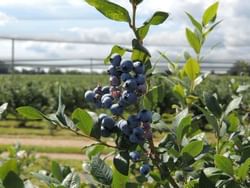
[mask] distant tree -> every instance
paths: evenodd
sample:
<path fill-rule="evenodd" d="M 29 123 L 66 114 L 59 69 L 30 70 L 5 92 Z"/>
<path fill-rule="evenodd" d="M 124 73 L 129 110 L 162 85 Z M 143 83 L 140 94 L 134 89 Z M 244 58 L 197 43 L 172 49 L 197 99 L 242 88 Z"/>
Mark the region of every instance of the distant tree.
<path fill-rule="evenodd" d="M 0 72 L 1 74 L 5 74 L 9 73 L 9 67 L 5 62 L 1 61 L 0 62 Z"/>
<path fill-rule="evenodd" d="M 241 61 L 238 61 L 229 69 L 228 73 L 232 75 L 250 75 L 250 63 L 245 61 L 239 60 Z"/>

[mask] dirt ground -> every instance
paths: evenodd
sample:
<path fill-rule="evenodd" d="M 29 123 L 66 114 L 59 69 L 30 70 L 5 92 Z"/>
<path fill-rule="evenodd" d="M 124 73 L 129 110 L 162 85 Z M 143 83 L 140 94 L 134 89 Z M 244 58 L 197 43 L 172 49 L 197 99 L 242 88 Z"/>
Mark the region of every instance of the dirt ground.
<path fill-rule="evenodd" d="M 95 142 L 85 139 L 66 139 L 60 138 L 62 139 L 57 139 L 50 137 L 45 137 L 29 138 L 12 136 L 5 135 L 7 136 L 1 136 L 0 139 L 0 144 L 2 144 L 6 145 L 19 143 L 22 145 L 36 146 L 61 147 L 77 147 L 81 148 L 87 145 L 94 143 Z M 44 156 L 48 157 L 52 159 L 69 159 L 84 160 L 85 156 L 81 154 L 74 154 L 66 153 L 68 154 L 60 153 L 39 153 L 35 154 L 39 157 L 40 156 Z"/>

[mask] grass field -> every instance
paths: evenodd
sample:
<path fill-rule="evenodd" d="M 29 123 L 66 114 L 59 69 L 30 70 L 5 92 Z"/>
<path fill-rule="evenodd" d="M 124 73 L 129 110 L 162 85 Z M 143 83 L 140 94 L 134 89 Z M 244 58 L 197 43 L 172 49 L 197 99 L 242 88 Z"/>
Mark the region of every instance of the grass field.
<path fill-rule="evenodd" d="M 83 102 L 83 90 L 94 88 L 97 84 L 106 85 L 108 82 L 108 76 L 104 75 L 87 75 L 13 75 L 15 76 L 7 75 L 0 75 L 0 83 L 1 81 L 0 90 L 0 102 L 6 102 L 5 98 L 14 112 L 15 106 L 38 104 L 37 108 L 43 111 L 50 112 L 54 110 L 47 107 L 54 106 L 55 109 L 57 105 L 57 93 L 58 85 L 62 85 L 64 88 L 64 98 L 66 105 L 70 106 L 69 113 L 77 106 L 84 107 Z M 0 121 L 0 137 L 6 136 L 28 138 L 34 138 L 34 139 L 43 137 L 47 139 L 61 139 L 66 141 L 76 139 L 76 135 L 68 131 L 59 129 L 56 130 L 50 129 L 50 125 L 44 121 L 34 121 L 26 122 L 24 127 L 21 122 L 15 120 L 14 114 L 6 116 L 14 120 L 4 120 Z M 226 98 L 231 94 L 228 86 L 232 78 L 236 80 L 239 84 L 250 84 L 250 77 L 243 77 L 219 76 L 211 75 L 198 89 L 198 91 L 216 91 Z M 82 154 L 81 148 L 73 145 L 60 147 L 54 146 L 42 146 L 22 145 L 23 149 L 40 153 L 74 154 Z M 49 159 L 45 158 L 40 158 L 36 163 L 29 171 L 35 171 L 39 169 L 48 168 Z M 81 161 L 73 159 L 75 160 L 62 160 L 62 164 L 67 164 L 81 171 Z M 6 144 L 0 143 L 0 153 L 6 151 L 10 144 Z M 211 143 L 214 143 L 214 135 L 208 132 L 206 136 Z M 245 100 L 250 100 L 250 95 L 248 91 Z M 39 102 L 34 100 L 41 99 Z M 43 107 L 45 103 L 46 108 Z"/>
<path fill-rule="evenodd" d="M 103 74 L 92 74 L 72 75 L 45 75 L 27 75 L 19 74 L 21 75 L 16 74 L 18 75 L 0 75 L 0 81 L 1 83 L 6 82 L 17 82 L 23 84 L 27 83 L 28 82 L 38 82 L 42 84 L 49 83 L 57 83 L 62 84 L 69 83 L 74 86 L 82 87 L 86 88 L 88 87 L 92 87 L 95 85 L 100 84 L 104 84 L 108 83 L 108 76 Z"/>

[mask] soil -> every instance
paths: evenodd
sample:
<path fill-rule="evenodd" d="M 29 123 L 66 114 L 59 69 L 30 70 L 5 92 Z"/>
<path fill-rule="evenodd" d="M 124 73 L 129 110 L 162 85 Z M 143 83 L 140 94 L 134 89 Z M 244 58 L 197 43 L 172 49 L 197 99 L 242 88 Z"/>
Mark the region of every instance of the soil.
<path fill-rule="evenodd" d="M 85 139 L 66 139 L 60 138 L 62 139 L 57 139 L 50 137 L 43 137 L 29 138 L 12 136 L 6 135 L 0 137 L 0 144 L 6 145 L 19 143 L 22 145 L 36 146 L 61 147 L 77 147 L 81 148 L 87 145 L 93 144 L 95 142 Z M 48 157 L 52 159 L 71 159 L 82 160 L 86 158 L 85 156 L 81 154 L 59 153 L 37 153 L 37 156 L 44 156 Z"/>

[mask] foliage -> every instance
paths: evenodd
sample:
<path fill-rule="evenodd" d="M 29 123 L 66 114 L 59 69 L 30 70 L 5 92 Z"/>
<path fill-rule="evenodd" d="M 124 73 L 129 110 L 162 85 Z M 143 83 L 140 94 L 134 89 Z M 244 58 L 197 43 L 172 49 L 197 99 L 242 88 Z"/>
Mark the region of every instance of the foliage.
<path fill-rule="evenodd" d="M 250 64 L 249 62 L 241 61 L 237 61 L 230 69 L 228 72 L 229 74 L 234 75 L 248 75 L 249 77 L 250 73 Z"/>
<path fill-rule="evenodd" d="M 151 55 L 144 45 L 143 40 L 147 34 L 150 26 L 163 23 L 168 18 L 168 13 L 157 12 L 140 27 L 136 27 L 136 13 L 137 7 L 143 1 L 131 0 L 132 10 L 131 17 L 125 8 L 113 2 L 96 0 L 86 0 L 87 3 L 95 8 L 102 14 L 111 20 L 126 22 L 134 33 L 135 37 L 132 41 L 132 49 L 115 46 L 105 61 L 111 63 L 108 72 L 110 76 L 110 88 L 98 86 L 93 90 L 88 90 L 85 94 L 85 99 L 98 107 L 110 109 L 109 114 L 98 114 L 82 109 L 76 109 L 71 116 L 65 113 L 65 107 L 62 101 L 60 88 L 57 112 L 50 114 L 43 113 L 32 107 L 27 106 L 16 108 L 22 116 L 38 119 L 44 119 L 55 125 L 76 133 L 81 136 L 96 142 L 83 148 L 91 161 L 85 163 L 87 173 L 93 177 L 86 183 L 98 187 L 183 187 L 187 188 L 206 187 L 249 187 L 249 150 L 250 146 L 249 133 L 249 106 L 242 103 L 243 93 L 249 88 L 231 82 L 230 86 L 233 94 L 225 101 L 220 101 L 217 93 L 210 93 L 203 89 L 202 96 L 197 94 L 196 89 L 208 75 L 201 73 L 200 64 L 203 60 L 201 52 L 207 37 L 220 22 L 216 22 L 218 3 L 217 1 L 205 10 L 201 21 L 196 20 L 191 14 L 187 14 L 194 28 L 186 28 L 186 37 L 194 54 L 184 53 L 185 63 L 184 67 L 180 68 L 177 63 L 172 61 L 162 53 L 162 55 L 167 61 L 171 77 L 155 74 L 150 61 Z M 64 175 L 61 166 L 54 161 L 50 175 L 43 175 L 39 173 L 33 174 L 51 187 L 80 187 L 80 178 L 76 173 L 69 171 Z M 158 113 L 156 103 L 164 97 L 164 83 L 168 83 L 171 90 L 177 99 L 167 114 Z M 215 144 L 209 143 L 199 125 L 204 125 L 204 118 L 214 134 L 216 140 Z M 156 142 L 152 134 L 163 131 L 163 137 L 160 142 Z M 131 61 L 120 61 L 125 53 L 130 53 Z M 114 151 L 107 156 L 101 155 L 105 148 L 110 148 Z M 161 80 L 162 84 L 154 86 L 155 78 Z M 109 141 L 103 137 L 107 137 L 113 141 Z M 121 88 L 121 79 L 124 83 Z M 107 160 L 111 157 L 112 161 Z"/>

